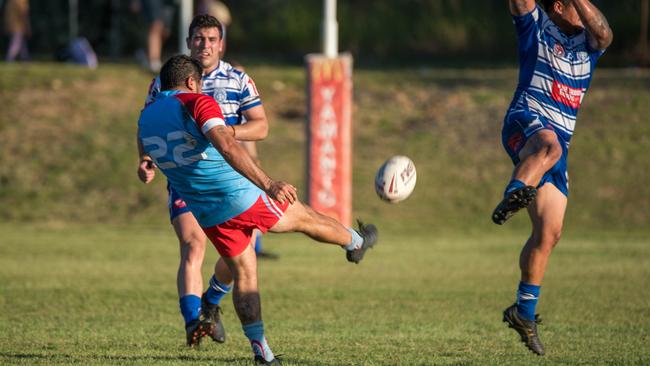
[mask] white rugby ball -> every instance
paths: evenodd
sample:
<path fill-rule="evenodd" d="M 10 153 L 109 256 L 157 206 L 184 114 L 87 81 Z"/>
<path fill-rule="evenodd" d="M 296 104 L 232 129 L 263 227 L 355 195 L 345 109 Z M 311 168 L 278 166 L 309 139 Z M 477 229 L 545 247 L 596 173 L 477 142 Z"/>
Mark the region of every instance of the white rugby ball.
<path fill-rule="evenodd" d="M 384 162 L 377 172 L 375 178 L 375 188 L 376 192 L 381 199 L 390 203 L 396 203 L 404 200 L 410 196 L 413 191 L 416 184 L 417 175 L 415 166 L 412 160 L 405 156 L 394 156 Z"/>

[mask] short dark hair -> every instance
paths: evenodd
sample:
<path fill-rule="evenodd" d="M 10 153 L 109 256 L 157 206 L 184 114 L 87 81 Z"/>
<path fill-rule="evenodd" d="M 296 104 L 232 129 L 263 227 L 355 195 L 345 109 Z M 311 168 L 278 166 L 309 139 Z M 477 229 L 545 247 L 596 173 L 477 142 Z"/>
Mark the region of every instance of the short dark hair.
<path fill-rule="evenodd" d="M 223 27 L 221 23 L 213 16 L 208 14 L 201 14 L 194 17 L 189 27 L 188 33 L 188 37 L 192 39 L 195 29 L 211 28 L 217 28 L 219 32 L 221 38 L 223 38 Z"/>
<path fill-rule="evenodd" d="M 548 12 L 551 10 L 555 2 L 558 1 L 562 2 L 565 5 L 567 5 L 567 0 L 542 0 L 542 3 L 545 11 Z"/>
<path fill-rule="evenodd" d="M 172 57 L 162 66 L 160 74 L 161 90 L 169 90 L 175 87 L 182 86 L 188 77 L 194 78 L 197 82 L 201 82 L 202 68 L 198 61 L 186 55 L 177 55 Z"/>

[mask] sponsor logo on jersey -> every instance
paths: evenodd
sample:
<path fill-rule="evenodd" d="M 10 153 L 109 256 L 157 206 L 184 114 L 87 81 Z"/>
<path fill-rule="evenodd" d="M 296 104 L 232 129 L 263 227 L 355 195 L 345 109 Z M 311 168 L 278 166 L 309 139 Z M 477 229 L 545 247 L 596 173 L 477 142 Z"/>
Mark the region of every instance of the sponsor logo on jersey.
<path fill-rule="evenodd" d="M 173 203 L 174 210 L 175 209 L 179 209 L 184 208 L 188 205 L 181 199 L 176 199 Z"/>
<path fill-rule="evenodd" d="M 552 98 L 556 101 L 573 108 L 577 110 L 580 106 L 582 93 L 582 89 L 573 88 L 567 85 L 563 84 L 554 79 L 552 90 Z"/>
<path fill-rule="evenodd" d="M 553 52 L 555 55 L 560 57 L 564 56 L 565 52 L 564 48 L 560 43 L 556 43 L 553 47 Z"/>
<path fill-rule="evenodd" d="M 583 61 L 587 59 L 588 57 L 588 53 L 584 51 L 578 51 L 576 54 L 577 59 Z"/>

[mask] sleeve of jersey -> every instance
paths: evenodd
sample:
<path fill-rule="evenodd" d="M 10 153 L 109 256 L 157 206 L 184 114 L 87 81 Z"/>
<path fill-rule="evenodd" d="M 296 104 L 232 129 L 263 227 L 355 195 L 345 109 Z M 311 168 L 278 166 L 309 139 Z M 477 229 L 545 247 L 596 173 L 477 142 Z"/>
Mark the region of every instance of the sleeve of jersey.
<path fill-rule="evenodd" d="M 179 94 L 180 99 L 192 116 L 201 132 L 205 134 L 211 129 L 220 125 L 225 125 L 225 123 L 222 112 L 217 102 L 209 96 L 197 94 Z"/>
<path fill-rule="evenodd" d="M 259 93 L 253 80 L 245 73 L 242 78 L 241 102 L 240 107 L 242 111 L 244 111 L 254 107 L 262 104 L 260 98 Z"/>
<path fill-rule="evenodd" d="M 537 41 L 537 33 L 540 28 L 539 23 L 543 21 L 544 12 L 536 5 L 535 9 L 529 13 L 521 16 L 513 16 L 513 20 L 518 38 L 519 49 L 522 50 L 530 49 Z"/>
<path fill-rule="evenodd" d="M 591 47 L 591 45 L 589 41 L 586 42 L 586 47 L 589 54 L 592 62 L 596 62 L 606 51 L 606 49 L 602 50 L 598 50 Z"/>
<path fill-rule="evenodd" d="M 154 101 L 156 96 L 160 91 L 160 81 L 159 77 L 155 77 L 152 81 L 149 87 L 147 96 L 145 100 L 144 107 L 148 106 L 150 104 Z"/>

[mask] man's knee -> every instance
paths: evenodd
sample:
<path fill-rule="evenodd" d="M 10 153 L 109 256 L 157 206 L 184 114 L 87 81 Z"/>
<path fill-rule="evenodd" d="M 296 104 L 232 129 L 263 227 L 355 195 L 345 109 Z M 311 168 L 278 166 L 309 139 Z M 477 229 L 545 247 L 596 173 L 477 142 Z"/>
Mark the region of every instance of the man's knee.
<path fill-rule="evenodd" d="M 548 165 L 553 165 L 561 158 L 562 154 L 562 149 L 558 141 L 556 140 L 548 143 L 545 147 L 547 159 L 552 163 Z"/>
<path fill-rule="evenodd" d="M 538 236 L 538 246 L 537 244 L 538 249 L 549 254 L 553 249 L 559 242 L 561 237 L 561 229 L 548 229 L 546 230 Z"/>
<path fill-rule="evenodd" d="M 257 268 L 256 255 L 253 247 L 247 246 L 242 253 L 234 257 L 222 257 L 223 260 L 232 274 L 236 286 L 240 288 L 244 287 L 257 286 Z"/>
<path fill-rule="evenodd" d="M 308 206 L 298 201 L 288 207 L 283 216 L 274 226 L 270 228 L 270 232 L 304 232 L 305 229 L 314 224 L 315 217 L 317 214 Z"/>
<path fill-rule="evenodd" d="M 205 246 L 206 239 L 202 232 L 200 233 L 193 232 L 179 237 L 179 244 L 181 247 L 191 251 L 198 250 L 204 250 Z"/>
<path fill-rule="evenodd" d="M 179 241 L 181 261 L 191 265 L 196 265 L 200 266 L 203 262 L 206 242 L 205 237 L 202 232 L 200 233 L 188 233 L 185 235 L 178 237 Z"/>
<path fill-rule="evenodd" d="M 185 213 L 178 216 L 172 220 L 172 225 L 178 239 L 181 250 L 188 249 L 196 249 L 205 250 L 206 235 L 192 215 L 188 213 Z"/>

